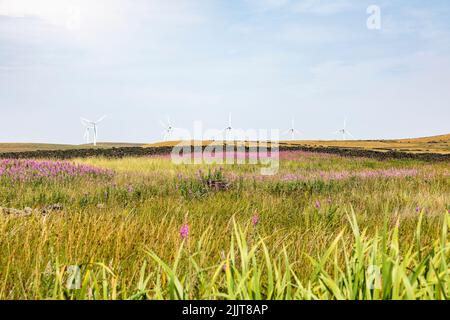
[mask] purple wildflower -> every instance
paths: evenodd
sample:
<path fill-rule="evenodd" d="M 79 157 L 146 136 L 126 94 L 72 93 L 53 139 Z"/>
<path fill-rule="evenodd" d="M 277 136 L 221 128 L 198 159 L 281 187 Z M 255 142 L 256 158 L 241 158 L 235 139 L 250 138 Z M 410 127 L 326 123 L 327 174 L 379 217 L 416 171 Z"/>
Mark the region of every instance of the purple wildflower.
<path fill-rule="evenodd" d="M 182 240 L 183 238 L 183 240 L 187 238 L 189 234 L 189 226 L 188 224 L 185 224 L 181 227 L 180 232 L 180 236 Z"/>
<path fill-rule="evenodd" d="M 86 176 L 95 177 L 102 176 L 111 178 L 113 175 L 113 171 L 94 167 L 92 166 L 78 164 L 62 161 L 40 161 L 29 159 L 23 159 L 19 160 L 15 159 L 5 159 L 0 161 L 0 178 L 4 177 L 16 181 L 24 182 L 44 179 L 51 180 L 56 180 Z"/>
<path fill-rule="evenodd" d="M 321 208 L 321 204 L 319 200 L 316 200 L 315 205 L 316 209 L 320 209 Z"/>
<path fill-rule="evenodd" d="M 252 219 L 251 222 L 252 220 L 252 225 L 255 227 L 259 224 L 260 218 L 258 214 L 254 214 L 256 215 L 253 215 Z"/>

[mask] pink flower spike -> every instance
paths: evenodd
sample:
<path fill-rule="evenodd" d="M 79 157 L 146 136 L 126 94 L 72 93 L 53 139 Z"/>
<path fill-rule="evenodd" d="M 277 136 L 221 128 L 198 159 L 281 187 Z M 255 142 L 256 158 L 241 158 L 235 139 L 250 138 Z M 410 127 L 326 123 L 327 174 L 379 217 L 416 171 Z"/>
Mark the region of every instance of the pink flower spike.
<path fill-rule="evenodd" d="M 316 200 L 315 205 L 316 209 L 320 209 L 321 208 L 321 204 L 319 200 Z"/>
<path fill-rule="evenodd" d="M 180 236 L 182 240 L 186 239 L 188 237 L 189 233 L 189 225 L 187 224 L 185 224 L 181 227 L 180 232 Z"/>
<path fill-rule="evenodd" d="M 254 214 L 256 215 L 253 215 L 252 220 L 252 225 L 255 227 L 259 224 L 260 218 L 258 214 Z"/>

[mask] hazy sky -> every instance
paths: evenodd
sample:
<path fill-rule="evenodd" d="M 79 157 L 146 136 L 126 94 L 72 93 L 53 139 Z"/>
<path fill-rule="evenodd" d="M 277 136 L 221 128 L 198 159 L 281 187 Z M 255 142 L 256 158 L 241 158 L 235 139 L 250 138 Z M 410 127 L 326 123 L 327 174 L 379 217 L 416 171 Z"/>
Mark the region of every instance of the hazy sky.
<path fill-rule="evenodd" d="M 421 0 L 221 0 L 0 0 L 0 142 L 28 142 L 83 143 L 83 130 L 79 116 L 95 119 L 105 114 L 109 117 L 100 126 L 99 141 L 149 142 L 162 139 L 160 121 L 170 116 L 175 126 L 190 129 L 194 120 L 202 120 L 207 128 L 225 128 L 229 112 L 233 113 L 233 126 L 241 128 L 273 128 L 288 129 L 292 116 L 304 139 L 331 139 L 347 117 L 349 130 L 358 138 L 393 138 L 450 133 L 450 2 L 446 0 L 425 1 Z M 381 7 L 381 30 L 369 30 L 366 24 L 368 6 L 373 4 Z"/>

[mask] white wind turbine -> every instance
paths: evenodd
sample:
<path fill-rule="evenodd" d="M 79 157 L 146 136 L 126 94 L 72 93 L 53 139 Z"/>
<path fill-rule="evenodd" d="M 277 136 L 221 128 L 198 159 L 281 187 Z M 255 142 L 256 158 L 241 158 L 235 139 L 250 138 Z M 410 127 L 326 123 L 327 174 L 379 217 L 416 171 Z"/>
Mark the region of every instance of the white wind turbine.
<path fill-rule="evenodd" d="M 228 125 L 224 130 L 225 136 L 225 141 L 230 134 L 231 136 L 232 130 L 233 132 L 232 121 L 232 114 L 230 113 L 229 112 Z"/>
<path fill-rule="evenodd" d="M 107 116 L 103 116 L 96 121 L 91 121 L 87 119 L 83 118 L 79 118 L 81 119 L 81 123 L 86 127 L 86 129 L 84 137 L 87 141 L 89 144 L 90 132 L 91 128 L 93 131 L 93 145 L 95 146 L 97 145 L 98 129 L 98 124 L 103 121 L 106 117 Z"/>
<path fill-rule="evenodd" d="M 347 122 L 345 118 L 344 123 L 344 124 L 342 128 L 333 133 L 336 134 L 341 134 L 342 136 L 342 140 L 346 140 L 347 135 L 348 136 L 354 139 L 354 137 L 347 129 Z"/>
<path fill-rule="evenodd" d="M 162 121 L 159 122 L 164 129 L 162 133 L 162 134 L 164 141 L 167 141 L 172 135 L 175 129 L 178 129 L 172 126 L 169 116 L 168 118 L 167 116 L 167 123 L 165 123 Z"/>
<path fill-rule="evenodd" d="M 290 134 L 291 136 L 291 140 L 294 140 L 295 138 L 295 134 L 301 134 L 301 132 L 296 129 L 295 128 L 295 120 L 293 119 L 292 118 L 291 125 L 290 129 L 284 132 L 283 134 Z"/>

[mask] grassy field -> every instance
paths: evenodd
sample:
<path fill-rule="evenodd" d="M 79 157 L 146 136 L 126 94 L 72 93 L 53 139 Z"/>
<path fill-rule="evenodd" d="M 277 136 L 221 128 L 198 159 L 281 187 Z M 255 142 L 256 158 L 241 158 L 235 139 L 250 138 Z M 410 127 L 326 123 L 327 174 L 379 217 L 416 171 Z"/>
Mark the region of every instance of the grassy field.
<path fill-rule="evenodd" d="M 448 163 L 430 163 L 408 160 L 381 161 L 362 158 L 342 158 L 338 156 L 300 152 L 282 152 L 279 172 L 273 176 L 261 177 L 258 165 L 174 165 L 168 156 L 118 159 L 93 158 L 75 160 L 76 165 L 35 162 L 3 162 L 0 168 L 0 229 L 0 299 L 448 299 L 450 295 L 450 242 L 448 230 L 450 226 L 450 173 Z M 80 267 L 80 286 L 71 287 L 73 270 Z"/>

